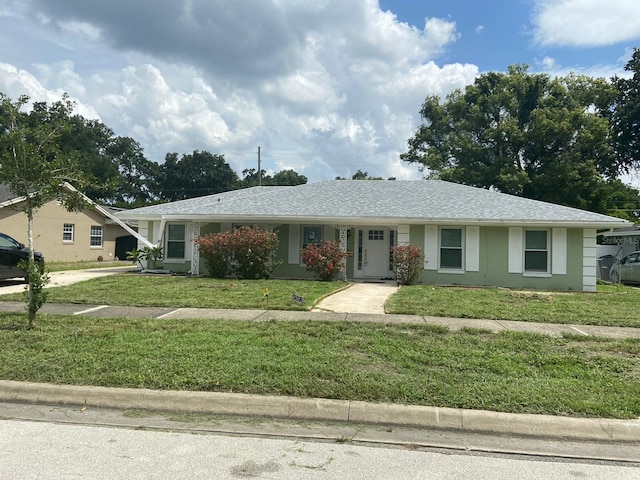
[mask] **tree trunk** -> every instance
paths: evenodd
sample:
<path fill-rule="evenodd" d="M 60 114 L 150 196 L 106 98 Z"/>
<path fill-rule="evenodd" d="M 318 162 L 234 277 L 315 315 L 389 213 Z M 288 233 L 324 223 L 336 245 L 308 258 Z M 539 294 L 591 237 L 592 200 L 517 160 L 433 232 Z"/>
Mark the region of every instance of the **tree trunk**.
<path fill-rule="evenodd" d="M 37 300 L 35 297 L 33 282 L 36 280 L 32 276 L 32 275 L 28 275 L 28 300 L 27 304 L 28 316 L 28 329 L 36 329 L 36 324 Z M 29 201 L 27 199 L 27 201 L 28 233 L 27 231 L 29 249 L 28 268 L 28 272 L 32 270 L 31 266 L 35 264 L 33 233 L 33 210 Z"/>

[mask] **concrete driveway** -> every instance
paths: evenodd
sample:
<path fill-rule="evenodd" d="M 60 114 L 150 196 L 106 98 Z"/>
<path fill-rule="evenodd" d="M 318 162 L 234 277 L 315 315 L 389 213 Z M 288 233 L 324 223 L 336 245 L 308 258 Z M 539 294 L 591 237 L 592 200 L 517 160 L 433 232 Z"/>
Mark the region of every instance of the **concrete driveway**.
<path fill-rule="evenodd" d="M 50 279 L 45 288 L 64 286 L 80 282 L 94 278 L 112 275 L 119 273 L 136 270 L 136 266 L 131 265 L 119 267 L 96 268 L 92 269 L 53 272 L 49 274 Z M 23 292 L 26 285 L 22 279 L 14 279 L 10 280 L 0 280 L 0 295 Z"/>

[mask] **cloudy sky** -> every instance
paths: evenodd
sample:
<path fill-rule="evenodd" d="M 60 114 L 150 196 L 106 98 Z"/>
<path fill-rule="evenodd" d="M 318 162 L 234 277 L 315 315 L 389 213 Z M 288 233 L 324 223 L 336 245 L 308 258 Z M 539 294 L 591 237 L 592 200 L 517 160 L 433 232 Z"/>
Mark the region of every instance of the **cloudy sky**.
<path fill-rule="evenodd" d="M 446 1 L 401 0 L 0 0 L 0 91 L 13 98 L 25 93 L 36 100 L 56 101 L 66 91 L 77 102 L 80 115 L 101 120 L 119 135 L 132 137 L 143 146 L 147 158 L 162 163 L 166 152 L 188 153 L 196 149 L 224 155 L 236 172 L 257 167 L 257 148 L 261 147 L 263 168 L 271 172 L 292 168 L 313 182 L 341 176 L 350 177 L 358 168 L 374 176 L 419 179 L 417 167 L 401 163 L 399 156 L 419 124 L 418 110 L 427 94 L 443 95 L 472 82 L 475 76 L 486 71 L 505 71 L 509 64 L 528 63 L 533 71 L 565 74 L 570 71 L 608 77 L 621 73 L 633 47 L 640 47 L 640 0 L 451 0 Z"/>

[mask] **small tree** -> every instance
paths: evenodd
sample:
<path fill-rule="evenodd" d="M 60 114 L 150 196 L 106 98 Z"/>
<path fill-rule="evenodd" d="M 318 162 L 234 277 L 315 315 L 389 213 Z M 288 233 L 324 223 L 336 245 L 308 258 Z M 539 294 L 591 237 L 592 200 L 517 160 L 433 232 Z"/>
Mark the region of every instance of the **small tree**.
<path fill-rule="evenodd" d="M 15 103 L 0 92 L 0 180 L 18 197 L 24 198 L 24 211 L 27 216 L 27 233 L 29 252 L 27 271 L 29 279 L 27 290 L 28 325 L 31 330 L 36 327 L 36 313 L 45 301 L 42 289 L 47 280 L 46 273 L 36 267 L 34 255 L 33 226 L 34 213 L 46 203 L 57 198 L 69 210 L 79 210 L 86 205 L 83 196 L 66 182 L 71 181 L 77 184 L 82 175 L 78 166 L 76 156 L 72 153 L 61 154 L 60 138 L 70 127 L 70 115 L 74 106 L 65 93 L 61 100 L 50 105 L 35 102 L 28 110 L 29 97 L 21 96 Z"/>
<path fill-rule="evenodd" d="M 323 281 L 331 281 L 337 279 L 341 272 L 343 262 L 348 257 L 347 253 L 342 251 L 338 242 L 332 241 L 327 241 L 321 244 L 315 243 L 311 243 L 307 245 L 302 249 L 301 254 L 303 262 L 306 266 L 306 271 L 313 272 L 314 276 Z"/>
<path fill-rule="evenodd" d="M 410 285 L 417 282 L 424 269 L 424 254 L 421 248 L 411 245 L 401 245 L 392 248 L 393 262 L 393 269 L 396 280 L 399 285 Z"/>

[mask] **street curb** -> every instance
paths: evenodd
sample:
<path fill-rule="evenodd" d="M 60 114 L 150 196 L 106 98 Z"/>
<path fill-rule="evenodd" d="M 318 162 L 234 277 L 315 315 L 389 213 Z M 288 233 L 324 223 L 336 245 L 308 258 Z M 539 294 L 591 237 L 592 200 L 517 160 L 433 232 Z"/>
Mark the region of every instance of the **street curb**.
<path fill-rule="evenodd" d="M 381 404 L 356 401 L 280 396 L 267 396 L 233 393 L 178 391 L 62 385 L 0 380 L 0 402 L 52 405 L 84 406 L 97 408 L 134 409 L 167 412 L 185 412 L 197 414 L 232 415 L 319 421 L 327 421 L 425 428 L 452 429 L 477 433 L 506 434 L 568 440 L 640 443 L 640 420 L 593 419 L 540 415 L 513 414 L 489 411 L 392 404 Z"/>

